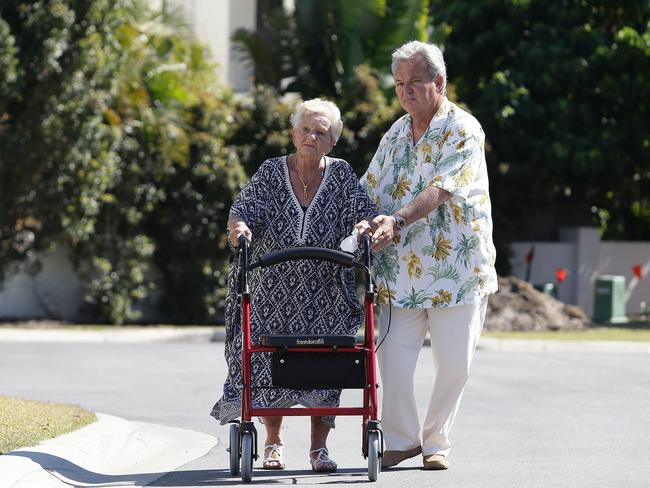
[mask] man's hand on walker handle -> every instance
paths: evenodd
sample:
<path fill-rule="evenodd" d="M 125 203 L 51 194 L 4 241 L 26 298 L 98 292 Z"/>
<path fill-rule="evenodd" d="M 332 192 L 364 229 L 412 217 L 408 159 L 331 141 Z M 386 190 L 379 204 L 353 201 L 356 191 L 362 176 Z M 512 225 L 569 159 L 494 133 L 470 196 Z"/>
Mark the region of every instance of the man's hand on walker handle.
<path fill-rule="evenodd" d="M 377 252 L 382 250 L 389 245 L 397 234 L 396 230 L 397 228 L 394 216 L 384 215 L 379 215 L 373 219 L 370 225 L 374 228 L 371 240 L 373 252 Z"/>

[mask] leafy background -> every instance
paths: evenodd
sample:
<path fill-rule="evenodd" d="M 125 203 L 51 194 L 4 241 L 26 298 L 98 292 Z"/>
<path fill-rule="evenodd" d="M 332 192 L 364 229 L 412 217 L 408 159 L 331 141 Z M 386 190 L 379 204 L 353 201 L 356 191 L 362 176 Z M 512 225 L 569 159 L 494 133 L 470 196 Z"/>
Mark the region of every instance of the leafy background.
<path fill-rule="evenodd" d="M 560 225 L 598 225 L 605 239 L 650 240 L 650 136 L 648 110 L 650 95 L 650 5 L 647 1 L 527 0 L 440 1 L 436 0 L 297 0 L 295 12 L 269 8 L 254 32 L 239 31 L 233 36 L 240 54 L 254 69 L 256 86 L 246 97 L 236 97 L 217 77 L 206 48 L 196 41 L 179 13 L 154 9 L 145 0 L 29 1 L 4 0 L 0 12 L 0 279 L 10 275 L 19 264 L 34 274 L 39 270 L 39 255 L 57 245 L 68 248 L 85 288 L 84 319 L 118 324 L 141 320 L 144 309 L 168 323 L 211 323 L 219 320 L 228 254 L 224 230 L 229 206 L 243 184 L 265 158 L 291 152 L 289 116 L 298 100 L 321 96 L 337 101 L 346 124 L 334 154 L 349 161 L 362 175 L 382 134 L 402 112 L 392 90 L 389 61 L 392 50 L 408 39 L 436 41 L 444 48 L 449 74 L 449 97 L 475 114 L 486 131 L 499 274 L 509 274 L 508 245 L 512 240 L 554 239 Z"/>

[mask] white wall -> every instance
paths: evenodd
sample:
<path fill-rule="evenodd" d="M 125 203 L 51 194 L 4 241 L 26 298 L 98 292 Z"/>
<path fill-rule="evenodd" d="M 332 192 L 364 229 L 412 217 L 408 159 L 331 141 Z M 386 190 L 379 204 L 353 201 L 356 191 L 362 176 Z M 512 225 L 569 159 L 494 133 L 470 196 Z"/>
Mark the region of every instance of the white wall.
<path fill-rule="evenodd" d="M 589 315 L 593 315 L 594 297 L 594 286 L 597 277 L 603 275 L 619 275 L 624 277 L 626 282 L 626 314 L 639 314 L 642 310 L 642 301 L 650 309 L 650 242 L 601 241 L 598 230 L 594 228 L 584 227 L 576 228 L 560 229 L 561 242 L 516 242 L 512 244 L 513 254 L 511 261 L 514 275 L 525 280 L 526 270 L 525 256 L 534 244 L 535 250 L 531 270 L 530 282 L 534 284 L 556 283 L 555 270 L 560 267 L 568 270 L 567 280 L 557 287 L 559 299 L 567 303 L 580 305 Z M 636 279 L 631 268 L 637 264 L 642 264 L 642 279 Z"/>
<path fill-rule="evenodd" d="M 5 280 L 0 289 L 0 319 L 28 319 L 45 318 L 58 320 L 73 321 L 78 317 L 79 308 L 83 301 L 83 289 L 65 250 L 58 248 L 41 256 L 42 270 L 36 276 L 20 271 L 10 276 Z"/>
<path fill-rule="evenodd" d="M 527 264 L 524 257 L 529 253 L 531 246 L 535 246 L 534 257 L 531 266 L 530 282 L 534 284 L 556 283 L 555 273 L 557 268 L 573 269 L 574 258 L 574 246 L 570 243 L 546 242 L 517 242 L 512 244 L 513 255 L 511 260 L 513 275 L 525 280 Z M 567 303 L 576 303 L 575 287 L 576 277 L 571 271 L 564 282 L 558 286 L 558 299 Z"/>
<path fill-rule="evenodd" d="M 251 71 L 240 59 L 235 53 L 230 37 L 239 28 L 245 28 L 253 31 L 256 27 L 256 0 L 173 0 L 169 2 L 183 7 L 187 19 L 198 38 L 209 47 L 214 58 L 218 65 L 218 72 L 221 79 L 227 81 L 234 90 L 240 92 L 249 90 L 251 86 Z"/>
<path fill-rule="evenodd" d="M 228 79 L 234 90 L 240 92 L 247 91 L 251 88 L 253 76 L 252 67 L 248 65 L 242 60 L 241 55 L 236 52 L 229 40 Z M 230 30 L 231 34 L 239 28 L 244 28 L 253 32 L 256 28 L 256 0 L 231 0 L 230 19 Z"/>
<path fill-rule="evenodd" d="M 597 231 L 592 228 L 564 229 L 560 233 L 565 242 L 513 242 L 512 268 L 515 276 L 525 280 L 526 272 L 525 256 L 534 244 L 535 254 L 532 264 L 530 281 L 534 284 L 555 283 L 555 270 L 559 267 L 569 270 L 567 278 L 558 288 L 558 298 L 566 303 L 579 304 L 589 315 L 593 314 L 594 280 L 601 275 L 623 275 L 626 281 L 626 314 L 640 313 L 643 300 L 650 308 L 650 242 L 601 242 Z M 60 248 L 42 256 L 43 271 L 34 277 L 25 273 L 19 273 L 7 278 L 0 290 L 0 318 L 30 319 L 37 318 L 51 318 L 73 321 L 79 319 L 79 308 L 83 302 L 83 290 L 65 250 Z M 643 271 L 641 281 L 634 277 L 632 267 L 637 264 L 642 264 Z M 153 309 L 143 305 L 142 310 L 146 318 L 154 320 Z"/>

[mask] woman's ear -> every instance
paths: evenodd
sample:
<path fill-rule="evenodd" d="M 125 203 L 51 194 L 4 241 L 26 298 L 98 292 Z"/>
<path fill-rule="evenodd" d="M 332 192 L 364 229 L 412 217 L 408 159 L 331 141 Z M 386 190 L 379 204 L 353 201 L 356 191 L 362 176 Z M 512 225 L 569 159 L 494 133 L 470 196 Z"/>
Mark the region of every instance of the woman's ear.
<path fill-rule="evenodd" d="M 295 143 L 296 138 L 295 133 L 296 129 L 295 127 L 291 129 L 291 141 L 294 146 L 295 148 L 296 146 L 296 141 Z"/>
<path fill-rule="evenodd" d="M 336 144 L 333 137 L 330 132 L 330 146 L 328 150 L 325 154 L 329 154 L 332 150 L 333 148 Z"/>

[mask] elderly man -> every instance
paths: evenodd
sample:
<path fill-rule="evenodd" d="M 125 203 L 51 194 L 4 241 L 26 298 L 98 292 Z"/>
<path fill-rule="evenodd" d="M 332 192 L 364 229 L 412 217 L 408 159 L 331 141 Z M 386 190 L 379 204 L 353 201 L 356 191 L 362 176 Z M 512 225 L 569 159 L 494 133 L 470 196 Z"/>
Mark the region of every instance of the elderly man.
<path fill-rule="evenodd" d="M 384 136 L 361 182 L 378 206 L 380 214 L 371 222 L 360 222 L 356 227 L 362 232 L 372 231 L 373 250 L 381 252 L 378 256 L 377 276 L 387 278 L 388 290 L 381 283 L 378 288 L 379 298 L 392 297 L 392 312 L 387 304 L 380 307 L 380 327 L 383 343 L 378 354 L 383 387 L 382 423 L 386 445 L 382 466 L 389 467 L 422 453 L 424 469 L 448 469 L 449 433 L 456 415 L 468 376 L 473 355 L 483 327 L 488 295 L 497 290 L 488 179 L 484 151 L 484 134 L 478 121 L 446 98 L 446 69 L 441 51 L 435 45 L 414 41 L 405 44 L 393 53 L 392 69 L 398 98 L 407 114 L 396 121 Z M 431 372 L 432 390 L 424 425 L 420 428 L 413 387 L 413 376 L 419 352 L 428 331 L 430 336 L 434 366 Z"/>

